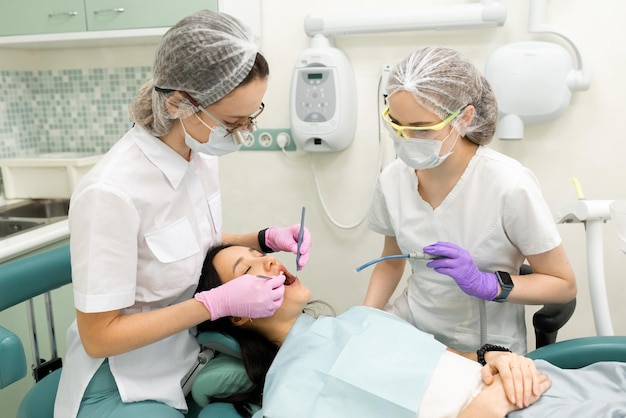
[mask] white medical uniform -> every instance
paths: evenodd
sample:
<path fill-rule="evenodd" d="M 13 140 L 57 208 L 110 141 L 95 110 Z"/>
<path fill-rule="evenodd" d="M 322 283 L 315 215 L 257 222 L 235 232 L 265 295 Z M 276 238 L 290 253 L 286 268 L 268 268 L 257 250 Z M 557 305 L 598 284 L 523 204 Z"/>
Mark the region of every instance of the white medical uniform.
<path fill-rule="evenodd" d="M 402 253 L 422 251 L 423 247 L 438 241 L 449 241 L 469 251 L 479 270 L 487 272 L 503 271 L 517 275 L 526 255 L 540 254 L 557 247 L 561 240 L 550 210 L 542 195 L 538 181 L 532 172 L 513 159 L 480 145 L 461 178 L 441 204 L 435 210 L 418 194 L 418 180 L 414 170 L 398 159 L 387 166 L 379 177 L 376 195 L 368 216 L 369 228 L 386 236 L 394 236 Z M 466 295 L 451 277 L 437 273 L 420 260 L 410 260 L 412 271 L 406 290 L 394 303 L 391 311 L 450 347 L 463 352 L 472 352 L 480 347 L 479 305 L 483 300 Z M 524 305 L 486 301 L 487 342 L 503 345 L 520 354 L 526 353 L 526 337 Z"/>
<path fill-rule="evenodd" d="M 217 158 L 193 153 L 189 163 L 171 148 L 136 125 L 126 133 L 82 180 L 72 196 L 69 219 L 71 236 L 70 243 L 75 307 L 80 311 L 91 313 L 121 309 L 124 314 L 155 310 L 187 300 L 193 297 L 207 249 L 221 241 L 221 200 L 218 178 Z M 196 361 L 199 348 L 190 331 L 184 331 L 149 345 L 108 359 L 123 402 L 156 400 L 182 410 L 188 409 L 181 388 L 181 380 Z M 89 357 L 83 349 L 75 320 L 66 334 L 68 347 L 55 406 L 55 418 L 76 417 L 85 388 L 103 360 Z"/>

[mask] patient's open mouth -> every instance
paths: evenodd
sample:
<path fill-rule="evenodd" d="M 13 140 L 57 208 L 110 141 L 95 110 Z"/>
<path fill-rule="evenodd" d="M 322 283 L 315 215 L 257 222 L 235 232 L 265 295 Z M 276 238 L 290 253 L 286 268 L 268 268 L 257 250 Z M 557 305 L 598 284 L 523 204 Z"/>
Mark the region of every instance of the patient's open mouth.
<path fill-rule="evenodd" d="M 285 269 L 281 269 L 278 273 L 280 275 L 284 275 L 286 279 L 285 280 L 283 285 L 288 286 L 292 284 L 298 280 L 298 278 L 286 270 Z M 269 279 L 270 277 L 263 275 L 258 275 L 258 277 Z"/>
<path fill-rule="evenodd" d="M 297 278 L 293 275 L 290 273 L 286 271 L 281 272 L 286 276 L 286 281 L 285 279 L 284 285 L 288 286 L 292 284 L 296 281 Z"/>

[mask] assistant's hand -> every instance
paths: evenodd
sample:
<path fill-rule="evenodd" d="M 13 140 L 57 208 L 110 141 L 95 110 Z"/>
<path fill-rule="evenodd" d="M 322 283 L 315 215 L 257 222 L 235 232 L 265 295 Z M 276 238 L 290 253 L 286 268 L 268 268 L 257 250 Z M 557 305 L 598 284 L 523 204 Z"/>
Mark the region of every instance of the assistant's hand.
<path fill-rule="evenodd" d="M 259 318 L 271 316 L 281 306 L 285 290 L 284 285 L 285 275 L 274 276 L 269 278 L 246 274 L 210 290 L 196 293 L 194 298 L 203 303 L 211 315 L 211 321 L 226 316 L 233 316 L 245 318 Z"/>
<path fill-rule="evenodd" d="M 483 382 L 487 385 L 492 385 L 497 374 L 502 382 L 506 396 L 510 403 L 514 404 L 520 409 L 528 406 L 532 403 L 544 392 L 550 387 L 551 383 L 548 377 L 537 370 L 534 361 L 526 357 L 514 353 L 492 352 L 481 372 Z"/>
<path fill-rule="evenodd" d="M 427 267 L 431 267 L 439 273 L 448 275 L 454 279 L 458 285 L 466 294 L 490 301 L 494 299 L 497 295 L 499 290 L 498 281 L 495 273 L 487 273 L 479 271 L 472 259 L 468 251 L 452 243 L 446 242 L 437 242 L 422 249 L 426 253 L 443 257 L 439 259 L 433 260 L 427 263 Z"/>
<path fill-rule="evenodd" d="M 265 233 L 265 244 L 274 251 L 285 251 L 294 253 L 297 253 L 297 246 L 300 229 L 300 224 L 295 224 L 285 228 L 273 227 L 268 228 Z M 301 256 L 299 260 L 299 268 L 302 269 L 306 264 L 308 260 L 312 242 L 311 235 L 307 228 L 305 226 L 304 231 L 303 239 L 300 250 Z"/>

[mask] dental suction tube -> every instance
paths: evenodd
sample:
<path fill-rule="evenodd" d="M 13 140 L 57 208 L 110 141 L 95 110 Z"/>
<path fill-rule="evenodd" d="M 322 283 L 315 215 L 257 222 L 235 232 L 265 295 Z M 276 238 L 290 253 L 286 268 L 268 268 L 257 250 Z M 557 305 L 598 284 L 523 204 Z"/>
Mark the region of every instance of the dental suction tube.
<path fill-rule="evenodd" d="M 370 261 L 356 268 L 355 271 L 357 273 L 366 268 L 372 265 L 386 260 L 395 259 L 407 258 L 408 259 L 431 260 L 442 258 L 439 256 L 433 255 L 422 252 L 417 252 L 413 253 L 401 254 L 395 255 L 391 255 L 378 258 Z"/>

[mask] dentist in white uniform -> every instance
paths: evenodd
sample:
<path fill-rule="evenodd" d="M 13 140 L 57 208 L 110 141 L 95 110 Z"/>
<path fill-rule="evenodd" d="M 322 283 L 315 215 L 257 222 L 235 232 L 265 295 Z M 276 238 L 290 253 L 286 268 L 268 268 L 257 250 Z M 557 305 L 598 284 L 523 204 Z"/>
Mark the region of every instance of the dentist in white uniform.
<path fill-rule="evenodd" d="M 265 251 L 296 251 L 299 225 L 237 235 L 223 233 L 217 157 L 238 150 L 241 145 L 240 135 L 252 127 L 262 110 L 269 72 L 268 66 L 250 32 L 237 20 L 228 15 L 206 10 L 183 19 L 165 34 L 157 50 L 152 79 L 140 89 L 129 109 L 135 124 L 82 180 L 72 196 L 69 215 L 71 256 L 76 319 L 68 331 L 68 349 L 55 404 L 55 418 L 90 417 L 183 417 L 187 407 L 181 381 L 196 362 L 199 348 L 192 331 L 201 322 L 226 316 L 264 317 L 272 314 L 282 303 L 285 277 L 281 275 L 266 279 L 247 274 L 211 291 L 195 294 L 204 257 L 208 248 L 221 242 L 250 246 Z M 306 264 L 311 242 L 310 233 L 305 232 L 300 265 Z"/>
<path fill-rule="evenodd" d="M 539 183 L 531 171 L 515 160 L 485 146 L 492 140 L 498 118 L 496 98 L 486 79 L 469 60 L 454 50 L 436 47 L 425 47 L 410 54 L 393 69 L 386 87 L 389 106 L 382 116 L 393 140 L 398 159 L 388 165 L 379 177 L 376 195 L 368 217 L 369 228 L 385 236 L 382 256 L 421 251 L 444 258 L 431 261 L 411 260 L 411 272 L 406 289 L 392 304 L 388 303 L 404 272 L 406 259 L 392 259 L 378 263 L 373 271 L 364 305 L 388 309 L 452 348 L 462 352 L 475 352 L 481 345 L 481 329 L 488 343 L 502 345 L 520 354 L 527 352 L 524 304 L 566 303 L 576 296 L 575 278 L 550 210 L 542 196 Z M 519 270 L 525 259 L 532 266 L 533 274 L 519 276 Z M 483 303 L 486 315 L 481 328 L 480 311 Z"/>

